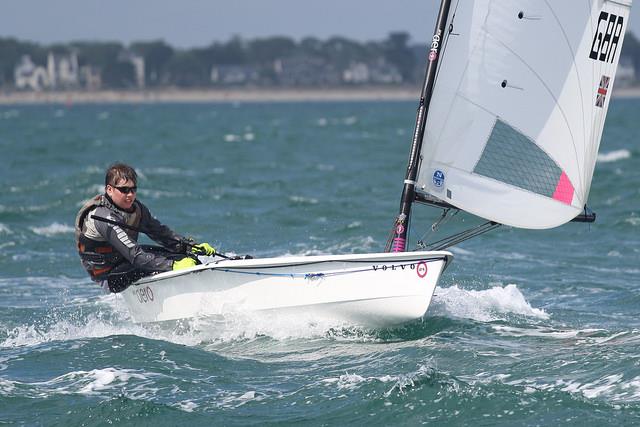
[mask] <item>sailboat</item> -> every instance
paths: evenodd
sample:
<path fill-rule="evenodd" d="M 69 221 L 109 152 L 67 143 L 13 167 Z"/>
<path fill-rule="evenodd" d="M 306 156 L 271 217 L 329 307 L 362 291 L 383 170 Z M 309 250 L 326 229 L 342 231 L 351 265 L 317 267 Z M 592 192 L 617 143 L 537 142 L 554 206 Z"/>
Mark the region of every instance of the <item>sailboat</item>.
<path fill-rule="evenodd" d="M 573 221 L 595 221 L 595 215 L 586 205 L 632 0 L 486 0 L 442 1 L 428 55 L 399 211 L 383 253 L 212 261 L 186 270 L 163 273 L 141 279 L 122 293 L 135 322 L 150 322 L 233 313 L 287 313 L 369 327 L 385 327 L 421 318 L 427 311 L 440 276 L 453 259 L 448 247 L 503 225 L 528 229 L 548 229 Z M 412 206 L 419 202 L 442 210 L 442 218 L 463 211 L 486 220 L 484 224 L 427 244 L 421 242 L 419 251 L 407 251 L 410 234 Z"/>

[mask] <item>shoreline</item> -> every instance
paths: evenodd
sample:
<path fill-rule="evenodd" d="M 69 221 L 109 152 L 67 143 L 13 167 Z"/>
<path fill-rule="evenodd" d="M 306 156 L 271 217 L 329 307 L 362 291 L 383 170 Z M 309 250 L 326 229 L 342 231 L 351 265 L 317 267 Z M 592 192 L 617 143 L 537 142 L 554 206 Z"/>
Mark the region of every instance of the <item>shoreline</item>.
<path fill-rule="evenodd" d="M 230 89 L 226 90 L 218 89 L 185 90 L 171 89 L 114 91 L 116 90 L 92 91 L 20 92 L 0 93 L 0 105 L 29 104 L 66 104 L 137 103 L 173 103 L 262 102 L 367 101 L 399 101 L 418 100 L 420 88 L 379 88 L 339 89 L 335 88 L 325 89 Z"/>
<path fill-rule="evenodd" d="M 120 91 L 110 90 L 90 92 L 86 91 L 22 92 L 0 93 L 0 105 L 41 104 L 60 104 L 64 105 L 83 104 L 156 103 L 185 103 L 250 102 L 254 103 L 267 102 L 305 102 L 358 101 L 419 101 L 420 88 L 405 87 L 393 88 L 367 87 L 340 89 L 336 88 L 324 89 L 242 89 L 216 90 L 212 89 L 192 90 L 165 89 L 138 91 Z M 640 86 L 633 86 L 613 89 L 613 98 L 640 98 Z"/>

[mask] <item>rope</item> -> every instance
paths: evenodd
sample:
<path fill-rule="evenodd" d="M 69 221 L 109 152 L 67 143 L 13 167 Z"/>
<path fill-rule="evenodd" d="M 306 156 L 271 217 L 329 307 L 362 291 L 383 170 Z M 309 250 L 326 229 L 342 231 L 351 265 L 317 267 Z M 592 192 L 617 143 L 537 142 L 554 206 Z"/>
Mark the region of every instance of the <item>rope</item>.
<path fill-rule="evenodd" d="M 501 224 L 489 221 L 474 228 L 469 229 L 426 245 L 422 242 L 422 248 L 433 250 L 442 250 L 472 238 L 488 232 L 496 228 L 500 227 Z"/>

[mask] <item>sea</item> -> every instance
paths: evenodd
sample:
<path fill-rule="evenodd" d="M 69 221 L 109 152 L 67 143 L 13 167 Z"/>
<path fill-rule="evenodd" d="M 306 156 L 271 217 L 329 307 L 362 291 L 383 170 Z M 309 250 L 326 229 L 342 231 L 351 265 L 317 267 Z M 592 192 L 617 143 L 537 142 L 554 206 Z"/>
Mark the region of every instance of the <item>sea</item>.
<path fill-rule="evenodd" d="M 135 324 L 120 295 L 105 295 L 82 270 L 74 243 L 73 221 L 83 201 L 103 191 L 105 168 L 116 160 L 132 164 L 139 172 L 139 197 L 163 223 L 180 233 L 210 243 L 224 253 L 261 257 L 382 252 L 398 209 L 418 101 L 15 105 L 0 105 L 0 425 L 49 426 L 213 426 L 277 425 L 618 426 L 640 425 L 640 99 L 612 99 L 588 203 L 598 216 L 595 224 L 571 223 L 551 230 L 535 231 L 503 227 L 450 248 L 455 258 L 442 277 L 425 317 L 398 327 L 370 329 L 335 322 L 252 314 L 222 316 L 214 322 L 193 319 L 167 324 Z M 430 239 L 430 231 L 442 212 L 418 205 L 414 210 L 410 248 Z M 471 227 L 475 219 L 461 214 L 452 220 Z"/>

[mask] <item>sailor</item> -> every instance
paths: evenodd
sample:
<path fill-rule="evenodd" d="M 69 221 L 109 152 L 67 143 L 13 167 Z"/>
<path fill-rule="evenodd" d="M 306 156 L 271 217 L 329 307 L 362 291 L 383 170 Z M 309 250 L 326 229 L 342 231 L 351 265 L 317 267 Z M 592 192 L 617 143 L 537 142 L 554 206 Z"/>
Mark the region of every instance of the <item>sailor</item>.
<path fill-rule="evenodd" d="M 192 254 L 215 255 L 215 249 L 208 243 L 197 244 L 177 234 L 157 220 L 150 212 L 146 206 L 136 199 L 137 191 L 137 175 L 134 169 L 126 164 L 116 163 L 107 168 L 105 180 L 105 193 L 97 195 L 84 204 L 78 213 L 75 223 L 76 242 L 83 267 L 87 270 L 92 279 L 100 284 L 106 292 L 121 292 L 134 281 L 154 273 L 188 268 L 198 264 L 197 258 Z M 138 231 L 143 232 L 162 246 L 138 245 Z"/>

